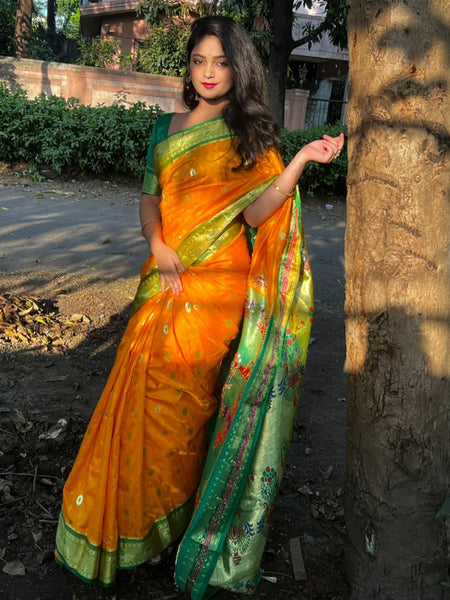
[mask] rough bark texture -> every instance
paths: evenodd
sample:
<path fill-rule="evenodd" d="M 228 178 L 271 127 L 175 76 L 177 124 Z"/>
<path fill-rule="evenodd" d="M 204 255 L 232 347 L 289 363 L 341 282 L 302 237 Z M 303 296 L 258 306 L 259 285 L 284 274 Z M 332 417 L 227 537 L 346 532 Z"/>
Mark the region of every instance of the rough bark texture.
<path fill-rule="evenodd" d="M 268 80 L 268 97 L 273 119 L 281 128 L 284 124 L 284 106 L 288 64 L 290 54 L 293 46 L 292 33 L 292 22 L 293 0 L 277 0 L 274 10 L 273 36 L 269 61 Z"/>
<path fill-rule="evenodd" d="M 346 273 L 347 369 L 349 373 L 348 413 L 349 417 L 346 499 L 346 519 L 349 537 L 348 574 L 352 589 L 352 600 L 432 600 L 446 597 L 442 581 L 447 580 L 445 523 L 435 515 L 449 494 L 449 317 L 450 279 L 449 275 L 450 115 L 449 105 L 450 53 L 450 3 L 439 0 L 349 0 L 350 99 L 348 112 L 349 144 L 348 214 L 346 244 Z"/>
<path fill-rule="evenodd" d="M 32 32 L 32 0 L 18 0 L 17 2 L 15 30 L 14 35 L 14 53 L 17 58 L 29 58 Z"/>

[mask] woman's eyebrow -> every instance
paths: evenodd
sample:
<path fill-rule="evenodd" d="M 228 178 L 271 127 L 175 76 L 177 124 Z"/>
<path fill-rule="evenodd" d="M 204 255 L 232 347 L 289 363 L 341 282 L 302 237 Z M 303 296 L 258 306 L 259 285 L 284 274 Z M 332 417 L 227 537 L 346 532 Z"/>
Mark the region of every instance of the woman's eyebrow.
<path fill-rule="evenodd" d="M 206 56 L 198 53 L 193 53 L 192 56 L 194 56 L 202 58 L 206 58 Z M 225 54 L 221 55 L 215 56 L 213 56 L 214 59 L 225 58 L 227 58 Z"/>

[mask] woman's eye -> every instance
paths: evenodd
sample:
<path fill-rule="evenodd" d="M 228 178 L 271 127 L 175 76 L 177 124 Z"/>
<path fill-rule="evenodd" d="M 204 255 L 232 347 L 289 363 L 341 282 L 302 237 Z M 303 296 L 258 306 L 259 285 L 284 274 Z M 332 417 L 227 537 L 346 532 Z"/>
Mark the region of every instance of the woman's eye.
<path fill-rule="evenodd" d="M 198 58 L 194 58 L 196 59 L 193 59 L 193 63 L 196 65 L 198 65 L 202 64 L 202 60 Z"/>
<path fill-rule="evenodd" d="M 222 67 L 228 67 L 228 62 L 224 61 L 219 61 L 218 65 Z"/>

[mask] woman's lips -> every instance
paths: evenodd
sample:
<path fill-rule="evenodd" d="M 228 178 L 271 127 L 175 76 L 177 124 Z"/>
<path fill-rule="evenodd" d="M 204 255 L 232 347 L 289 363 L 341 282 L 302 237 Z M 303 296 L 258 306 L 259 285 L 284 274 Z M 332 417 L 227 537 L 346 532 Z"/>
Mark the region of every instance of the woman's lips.
<path fill-rule="evenodd" d="M 210 89 L 214 88 L 217 84 L 213 83 L 207 83 L 203 82 L 202 84 L 206 89 Z"/>

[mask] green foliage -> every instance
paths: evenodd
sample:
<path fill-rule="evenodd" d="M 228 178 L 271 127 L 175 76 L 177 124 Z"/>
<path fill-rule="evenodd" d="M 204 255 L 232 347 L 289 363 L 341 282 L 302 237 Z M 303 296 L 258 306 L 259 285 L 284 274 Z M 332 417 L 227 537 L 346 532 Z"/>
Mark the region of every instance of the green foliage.
<path fill-rule="evenodd" d="M 80 53 L 80 57 L 77 62 L 80 65 L 106 68 L 114 66 L 117 62 L 120 51 L 120 41 L 110 38 L 99 38 L 91 41 L 85 40 L 80 40 L 78 43 L 78 48 Z"/>
<path fill-rule="evenodd" d="M 187 5 L 181 2 L 175 3 L 168 0 L 141 0 L 138 5 L 137 12 L 143 15 L 151 29 L 150 38 L 143 43 L 139 51 L 138 62 L 138 67 L 140 71 L 163 75 L 182 76 L 186 65 L 186 46 L 190 31 L 190 26 L 186 18 L 189 14 L 189 9 Z"/>
<path fill-rule="evenodd" d="M 0 0 L 0 55 L 9 56 L 13 55 L 13 44 L 15 20 L 16 4 L 13 0 Z"/>
<path fill-rule="evenodd" d="M 77 39 L 80 35 L 80 0 L 57 0 L 57 26 L 68 39 Z"/>
<path fill-rule="evenodd" d="M 310 196 L 321 194 L 328 195 L 344 195 L 346 190 L 347 164 L 347 155 L 346 144 L 339 157 L 327 165 L 324 165 L 312 162 L 307 165 L 303 173 L 299 182 L 300 190 Z M 322 138 L 324 134 L 332 136 L 338 136 L 342 131 L 346 135 L 346 126 L 338 123 L 334 125 L 317 126 L 304 130 L 287 131 L 286 129 L 282 130 L 280 146 L 280 150 L 284 163 L 288 164 L 293 158 L 300 148 L 310 142 Z"/>
<path fill-rule="evenodd" d="M 163 75 L 178 76 L 182 76 L 186 65 L 186 46 L 189 35 L 189 27 L 185 25 L 180 25 L 176 26 L 158 26 L 154 28 L 150 37 L 142 46 L 139 53 L 139 70 L 145 72 Z"/>
<path fill-rule="evenodd" d="M 25 92 L 19 89 L 12 92 L 4 83 L 0 83 L 0 161 L 11 162 L 24 162 L 29 164 L 29 172 L 38 178 L 38 167 L 50 167 L 58 173 L 107 175 L 118 174 L 142 178 L 145 170 L 145 158 L 154 122 L 164 112 L 158 107 L 149 107 L 142 103 L 128 104 L 125 97 L 119 97 L 112 106 L 91 107 L 82 105 L 74 97 L 66 101 L 60 97 L 43 95 L 33 100 L 27 99 Z M 345 145 L 340 157 L 328 165 L 308 164 L 300 180 L 301 191 L 309 195 L 330 194 L 345 194 L 347 167 L 347 155 Z M 302 131 L 282 131 L 280 151 L 285 164 L 291 161 L 300 148 L 311 141 L 322 138 L 325 133 L 336 136 L 342 131 L 346 133 L 346 127 L 338 124 L 333 126 L 321 126 Z"/>
<path fill-rule="evenodd" d="M 90 107 L 82 105 L 74 97 L 66 101 L 60 97 L 43 95 L 30 101 L 22 90 L 10 91 L 4 83 L 0 83 L 0 161 L 29 163 L 31 171 L 36 167 L 47 166 L 59 173 L 104 175 L 119 174 L 143 178 L 145 166 L 145 159 L 153 125 L 162 112 L 159 107 L 147 107 L 143 102 L 127 105 L 124 97 L 111 106 Z"/>
<path fill-rule="evenodd" d="M 137 7 L 137 13 L 143 15 L 150 27 L 160 24 L 163 20 L 168 21 L 173 25 L 174 23 L 174 16 L 184 20 L 189 14 L 189 8 L 184 2 L 173 2 L 170 0 L 140 0 Z"/>
<path fill-rule="evenodd" d="M 54 48 L 57 35 L 52 36 L 48 36 L 46 31 L 40 26 L 36 27 L 33 27 L 30 55 L 31 59 L 46 61 L 58 61 L 59 58 L 57 53 Z"/>

